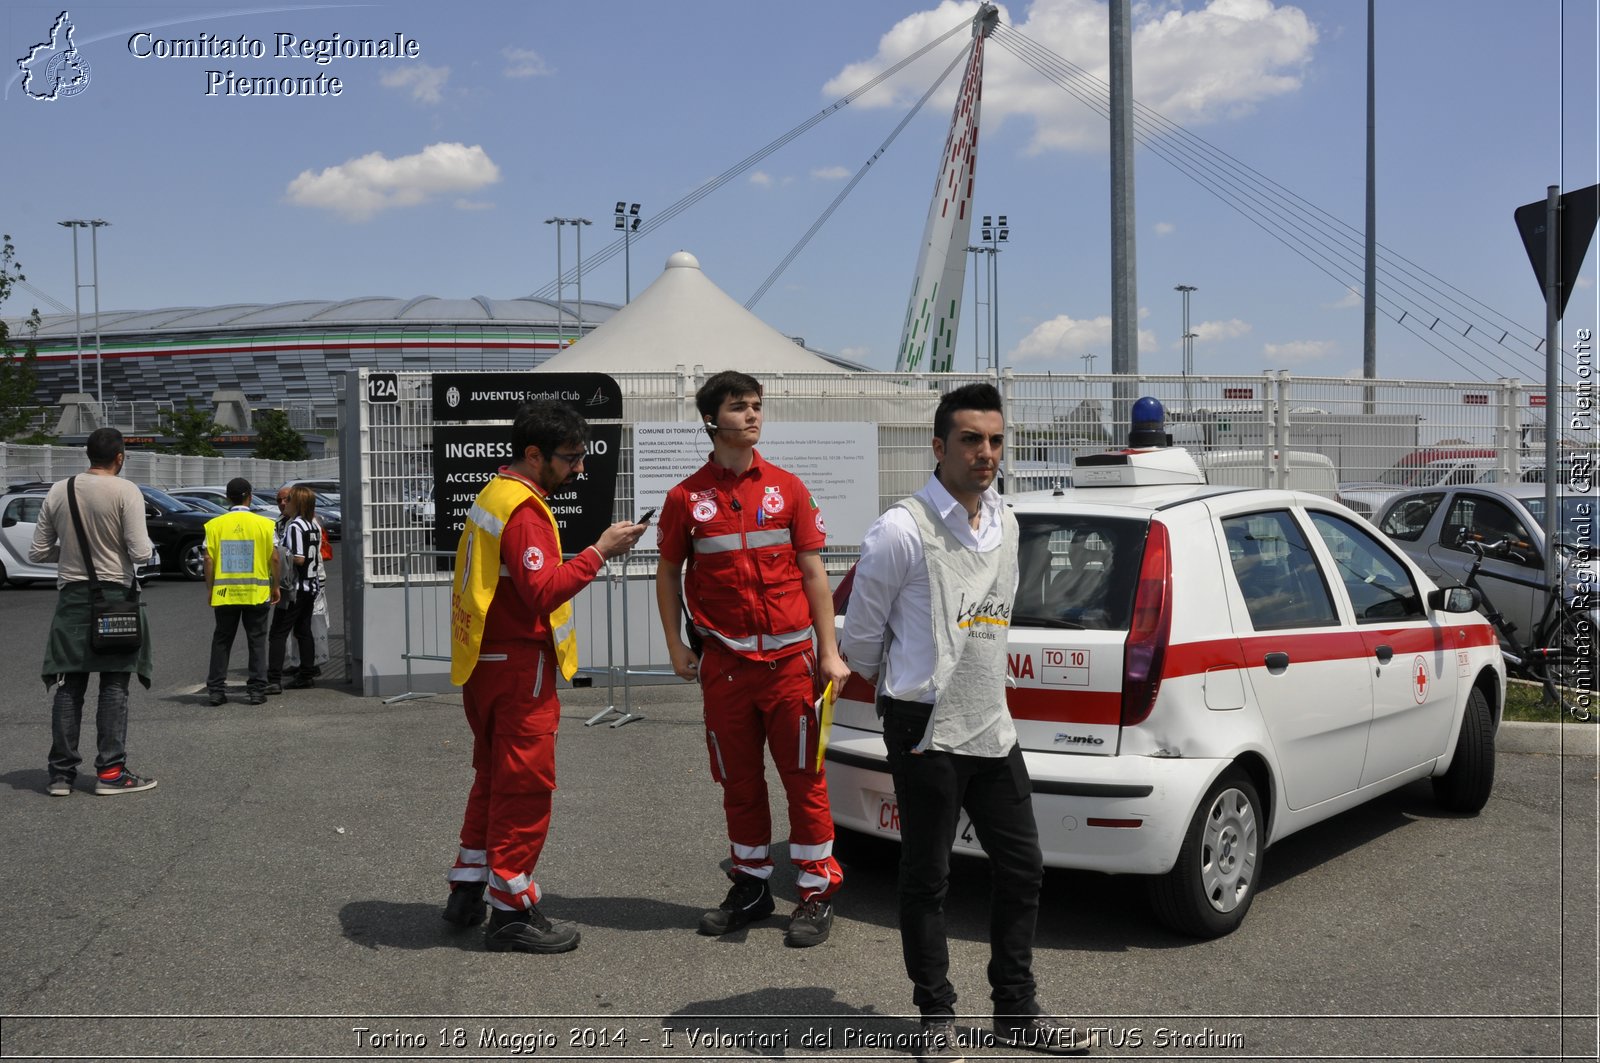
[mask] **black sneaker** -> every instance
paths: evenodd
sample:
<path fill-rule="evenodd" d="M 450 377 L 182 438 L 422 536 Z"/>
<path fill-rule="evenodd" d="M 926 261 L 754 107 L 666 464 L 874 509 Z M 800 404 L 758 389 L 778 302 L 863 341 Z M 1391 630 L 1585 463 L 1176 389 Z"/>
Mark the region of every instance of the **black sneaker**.
<path fill-rule="evenodd" d="M 315 686 L 315 680 L 308 676 L 299 676 L 282 685 L 288 689 L 300 689 L 311 688 Z"/>
<path fill-rule="evenodd" d="M 829 901 L 820 897 L 814 897 L 798 905 L 791 918 L 784 940 L 786 946 L 800 948 L 821 944 L 828 939 L 833 921 L 833 906 Z"/>
<path fill-rule="evenodd" d="M 995 1017 L 994 1033 L 997 1041 L 1011 1046 L 1054 1055 L 1087 1054 L 1093 1046 L 1091 1033 L 1087 1027 L 1067 1024 L 1057 1019 L 1042 1015 L 1028 1017 L 1011 1015 Z"/>
<path fill-rule="evenodd" d="M 570 927 L 556 927 L 534 906 L 526 910 L 510 911 L 496 908 L 490 916 L 485 939 L 488 951 L 501 952 L 511 951 L 546 954 L 563 953 L 577 949 L 581 935 L 579 931 Z"/>
<path fill-rule="evenodd" d="M 947 1017 L 923 1020 L 915 1045 L 915 1058 L 923 1063 L 966 1063 L 953 1021 Z"/>
<path fill-rule="evenodd" d="M 139 792 L 157 787 L 156 779 L 140 777 L 123 767 L 115 778 L 98 778 L 93 792 L 97 795 L 112 795 Z"/>
<path fill-rule="evenodd" d="M 284 692 L 281 684 L 276 682 L 269 682 L 265 688 L 265 694 L 270 695 L 280 695 Z"/>
<path fill-rule="evenodd" d="M 48 785 L 47 792 L 50 796 L 58 796 L 62 797 L 71 796 L 74 788 L 72 779 L 64 777 L 56 777 L 51 779 Z"/>
<path fill-rule="evenodd" d="M 721 936 L 769 916 L 775 911 L 775 904 L 766 880 L 739 873 L 732 873 L 733 884 L 719 908 L 703 914 L 699 920 L 698 933 L 710 936 Z"/>
<path fill-rule="evenodd" d="M 247 703 L 253 706 L 266 704 L 266 693 L 250 693 L 247 697 Z"/>
<path fill-rule="evenodd" d="M 228 702 L 228 698 L 225 693 L 217 692 L 209 693 L 208 700 L 208 704 L 213 707 L 222 705 Z"/>
<path fill-rule="evenodd" d="M 475 925 L 485 918 L 487 905 L 484 896 L 485 884 L 468 882 L 456 885 L 452 890 L 447 900 L 442 916 L 446 921 L 464 929 Z"/>

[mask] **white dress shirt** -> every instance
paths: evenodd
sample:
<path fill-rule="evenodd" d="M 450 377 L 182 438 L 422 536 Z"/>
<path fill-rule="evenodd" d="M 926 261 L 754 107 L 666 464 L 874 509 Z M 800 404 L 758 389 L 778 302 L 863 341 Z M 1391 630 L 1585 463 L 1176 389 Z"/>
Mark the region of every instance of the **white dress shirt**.
<path fill-rule="evenodd" d="M 840 647 L 853 671 L 869 679 L 878 679 L 878 692 L 902 700 L 933 704 L 932 681 L 935 669 L 935 648 L 925 634 L 932 608 L 928 574 L 921 538 L 911 514 L 895 505 L 880 516 L 864 536 L 843 627 Z M 934 475 L 916 495 L 929 503 L 960 542 L 977 552 L 988 552 L 1002 546 L 1002 497 L 991 487 L 980 496 L 979 528 L 974 531 L 967 512 Z M 890 644 L 886 662 L 883 657 L 886 636 Z"/>

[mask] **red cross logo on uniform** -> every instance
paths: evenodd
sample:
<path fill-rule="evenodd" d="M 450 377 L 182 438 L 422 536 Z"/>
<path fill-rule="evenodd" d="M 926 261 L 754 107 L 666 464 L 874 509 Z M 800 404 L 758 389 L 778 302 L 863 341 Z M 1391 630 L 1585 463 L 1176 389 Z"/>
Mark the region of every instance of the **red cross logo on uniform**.
<path fill-rule="evenodd" d="M 1425 658 L 1419 655 L 1414 660 L 1412 681 L 1414 698 L 1418 704 L 1422 704 L 1426 699 L 1429 686 L 1429 678 Z"/>

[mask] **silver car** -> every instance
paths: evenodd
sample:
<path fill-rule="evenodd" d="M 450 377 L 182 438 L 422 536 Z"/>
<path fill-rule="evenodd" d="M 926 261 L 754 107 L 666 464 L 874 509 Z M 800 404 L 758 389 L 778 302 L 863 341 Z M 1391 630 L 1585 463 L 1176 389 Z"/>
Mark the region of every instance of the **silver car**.
<path fill-rule="evenodd" d="M 1517 630 L 1518 637 L 1529 638 L 1545 609 L 1545 486 L 1540 483 L 1504 484 L 1477 483 L 1401 492 L 1389 501 L 1374 522 L 1440 586 L 1462 584 L 1475 557 L 1466 544 L 1508 541 L 1511 546 L 1504 556 L 1486 558 L 1476 580 L 1491 602 Z M 1558 525 L 1571 541 L 1581 528 L 1593 528 L 1595 498 L 1563 488 Z M 1558 549 L 1557 562 L 1566 600 L 1573 601 L 1578 575 L 1566 551 Z M 1591 606 L 1586 613 L 1591 632 L 1600 612 Z"/>

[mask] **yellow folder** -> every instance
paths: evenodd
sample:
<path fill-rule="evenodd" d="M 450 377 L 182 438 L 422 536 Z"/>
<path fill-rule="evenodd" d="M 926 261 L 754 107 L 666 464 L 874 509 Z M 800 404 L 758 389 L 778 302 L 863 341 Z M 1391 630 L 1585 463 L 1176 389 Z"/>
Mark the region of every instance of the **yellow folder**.
<path fill-rule="evenodd" d="M 817 754 L 814 769 L 817 773 L 823 772 L 824 756 L 831 727 L 836 696 L 832 681 L 830 681 L 816 703 L 818 726 Z"/>

